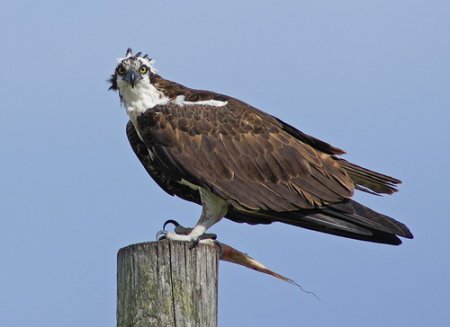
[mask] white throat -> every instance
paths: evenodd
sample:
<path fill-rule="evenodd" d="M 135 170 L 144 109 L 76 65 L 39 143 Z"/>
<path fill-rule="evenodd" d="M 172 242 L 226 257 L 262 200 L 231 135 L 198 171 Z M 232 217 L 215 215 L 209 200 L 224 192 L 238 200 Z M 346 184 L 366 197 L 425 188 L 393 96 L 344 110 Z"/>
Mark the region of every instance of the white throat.
<path fill-rule="evenodd" d="M 133 123 L 136 123 L 136 119 L 140 114 L 145 112 L 148 109 L 152 108 L 157 105 L 166 104 L 171 100 L 150 83 L 146 80 L 142 80 L 137 83 L 134 88 L 126 82 L 119 80 L 118 83 L 118 88 L 124 104 L 126 111 Z"/>

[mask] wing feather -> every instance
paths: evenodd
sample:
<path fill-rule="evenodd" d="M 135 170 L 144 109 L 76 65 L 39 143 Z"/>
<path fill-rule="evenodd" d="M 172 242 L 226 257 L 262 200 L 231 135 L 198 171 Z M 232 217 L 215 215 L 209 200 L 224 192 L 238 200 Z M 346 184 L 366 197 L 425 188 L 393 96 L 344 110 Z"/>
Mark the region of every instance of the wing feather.
<path fill-rule="evenodd" d="M 354 189 L 354 184 L 350 177 L 331 155 L 321 152 L 284 130 L 280 122 L 262 112 L 231 99 L 226 106 L 217 107 L 202 105 L 187 105 L 182 107 L 174 104 L 153 107 L 137 118 L 137 127 L 145 144 L 154 149 L 169 170 L 176 170 L 179 176 L 197 185 L 208 188 L 234 205 L 247 210 L 270 210 L 278 212 L 312 208 L 341 201 L 350 197 Z"/>

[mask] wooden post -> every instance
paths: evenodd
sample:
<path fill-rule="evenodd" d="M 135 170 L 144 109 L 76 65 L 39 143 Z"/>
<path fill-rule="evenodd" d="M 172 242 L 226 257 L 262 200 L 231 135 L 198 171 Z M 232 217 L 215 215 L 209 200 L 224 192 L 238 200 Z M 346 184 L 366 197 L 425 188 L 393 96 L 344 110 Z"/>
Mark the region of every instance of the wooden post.
<path fill-rule="evenodd" d="M 163 327 L 168 326 L 217 327 L 217 295 L 218 285 L 217 281 L 219 252 L 218 248 L 201 244 L 190 250 L 188 242 L 176 242 L 164 240 L 155 242 L 136 244 L 120 249 L 118 253 L 117 274 L 117 327 Z"/>

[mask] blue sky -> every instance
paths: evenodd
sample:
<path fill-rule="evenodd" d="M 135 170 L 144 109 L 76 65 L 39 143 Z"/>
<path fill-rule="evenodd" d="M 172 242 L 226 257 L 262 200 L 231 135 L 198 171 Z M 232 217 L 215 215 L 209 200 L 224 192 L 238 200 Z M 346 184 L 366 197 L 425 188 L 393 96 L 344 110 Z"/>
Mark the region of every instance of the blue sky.
<path fill-rule="evenodd" d="M 237 97 L 347 151 L 346 159 L 404 180 L 399 193 L 385 198 L 358 194 L 356 199 L 409 225 L 416 238 L 396 247 L 359 242 L 280 225 L 248 226 L 224 220 L 212 229 L 222 241 L 246 252 L 320 296 L 322 303 L 291 285 L 228 263 L 221 263 L 219 289 L 219 326 L 447 326 L 450 299 L 450 220 L 448 216 L 450 148 L 450 5 L 448 1 L 349 1 L 147 1 L 16 1 L 5 2 L 0 13 L 1 112 L 0 127 L 0 314 L 2 326 L 110 326 L 115 324 L 116 258 L 117 249 L 132 243 L 152 240 L 166 218 L 175 218 L 185 225 L 193 225 L 200 212 L 200 207 L 166 195 L 146 174 L 129 147 L 124 131 L 127 117 L 115 93 L 107 92 L 107 79 L 128 47 L 151 54 L 161 75 L 194 88 L 209 89 Z"/>

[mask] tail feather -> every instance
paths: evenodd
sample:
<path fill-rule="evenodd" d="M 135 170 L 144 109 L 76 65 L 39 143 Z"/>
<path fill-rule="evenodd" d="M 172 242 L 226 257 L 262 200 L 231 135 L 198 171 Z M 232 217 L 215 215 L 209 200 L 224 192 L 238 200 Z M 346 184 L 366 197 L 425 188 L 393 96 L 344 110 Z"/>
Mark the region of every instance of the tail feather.
<path fill-rule="evenodd" d="M 382 194 L 391 194 L 398 191 L 396 185 L 401 183 L 401 181 L 395 178 L 373 171 L 349 162 L 343 159 L 339 158 L 334 158 L 340 163 L 350 176 L 356 184 L 358 189 L 369 193 Z"/>
<path fill-rule="evenodd" d="M 398 236 L 409 238 L 413 238 L 412 234 L 406 226 L 390 217 L 378 213 L 352 200 L 348 200 L 338 204 L 330 205 L 325 208 L 287 212 L 247 212 L 231 209 L 228 213 L 226 217 L 237 222 L 245 222 L 251 224 L 268 224 L 274 222 L 280 222 L 312 230 L 354 239 L 378 243 L 397 245 L 402 243 Z"/>
<path fill-rule="evenodd" d="M 412 234 L 406 225 L 392 218 L 377 212 L 350 199 L 349 201 L 343 202 L 329 206 L 323 211 L 330 215 L 362 225 L 366 227 L 407 238 L 413 238 Z"/>

